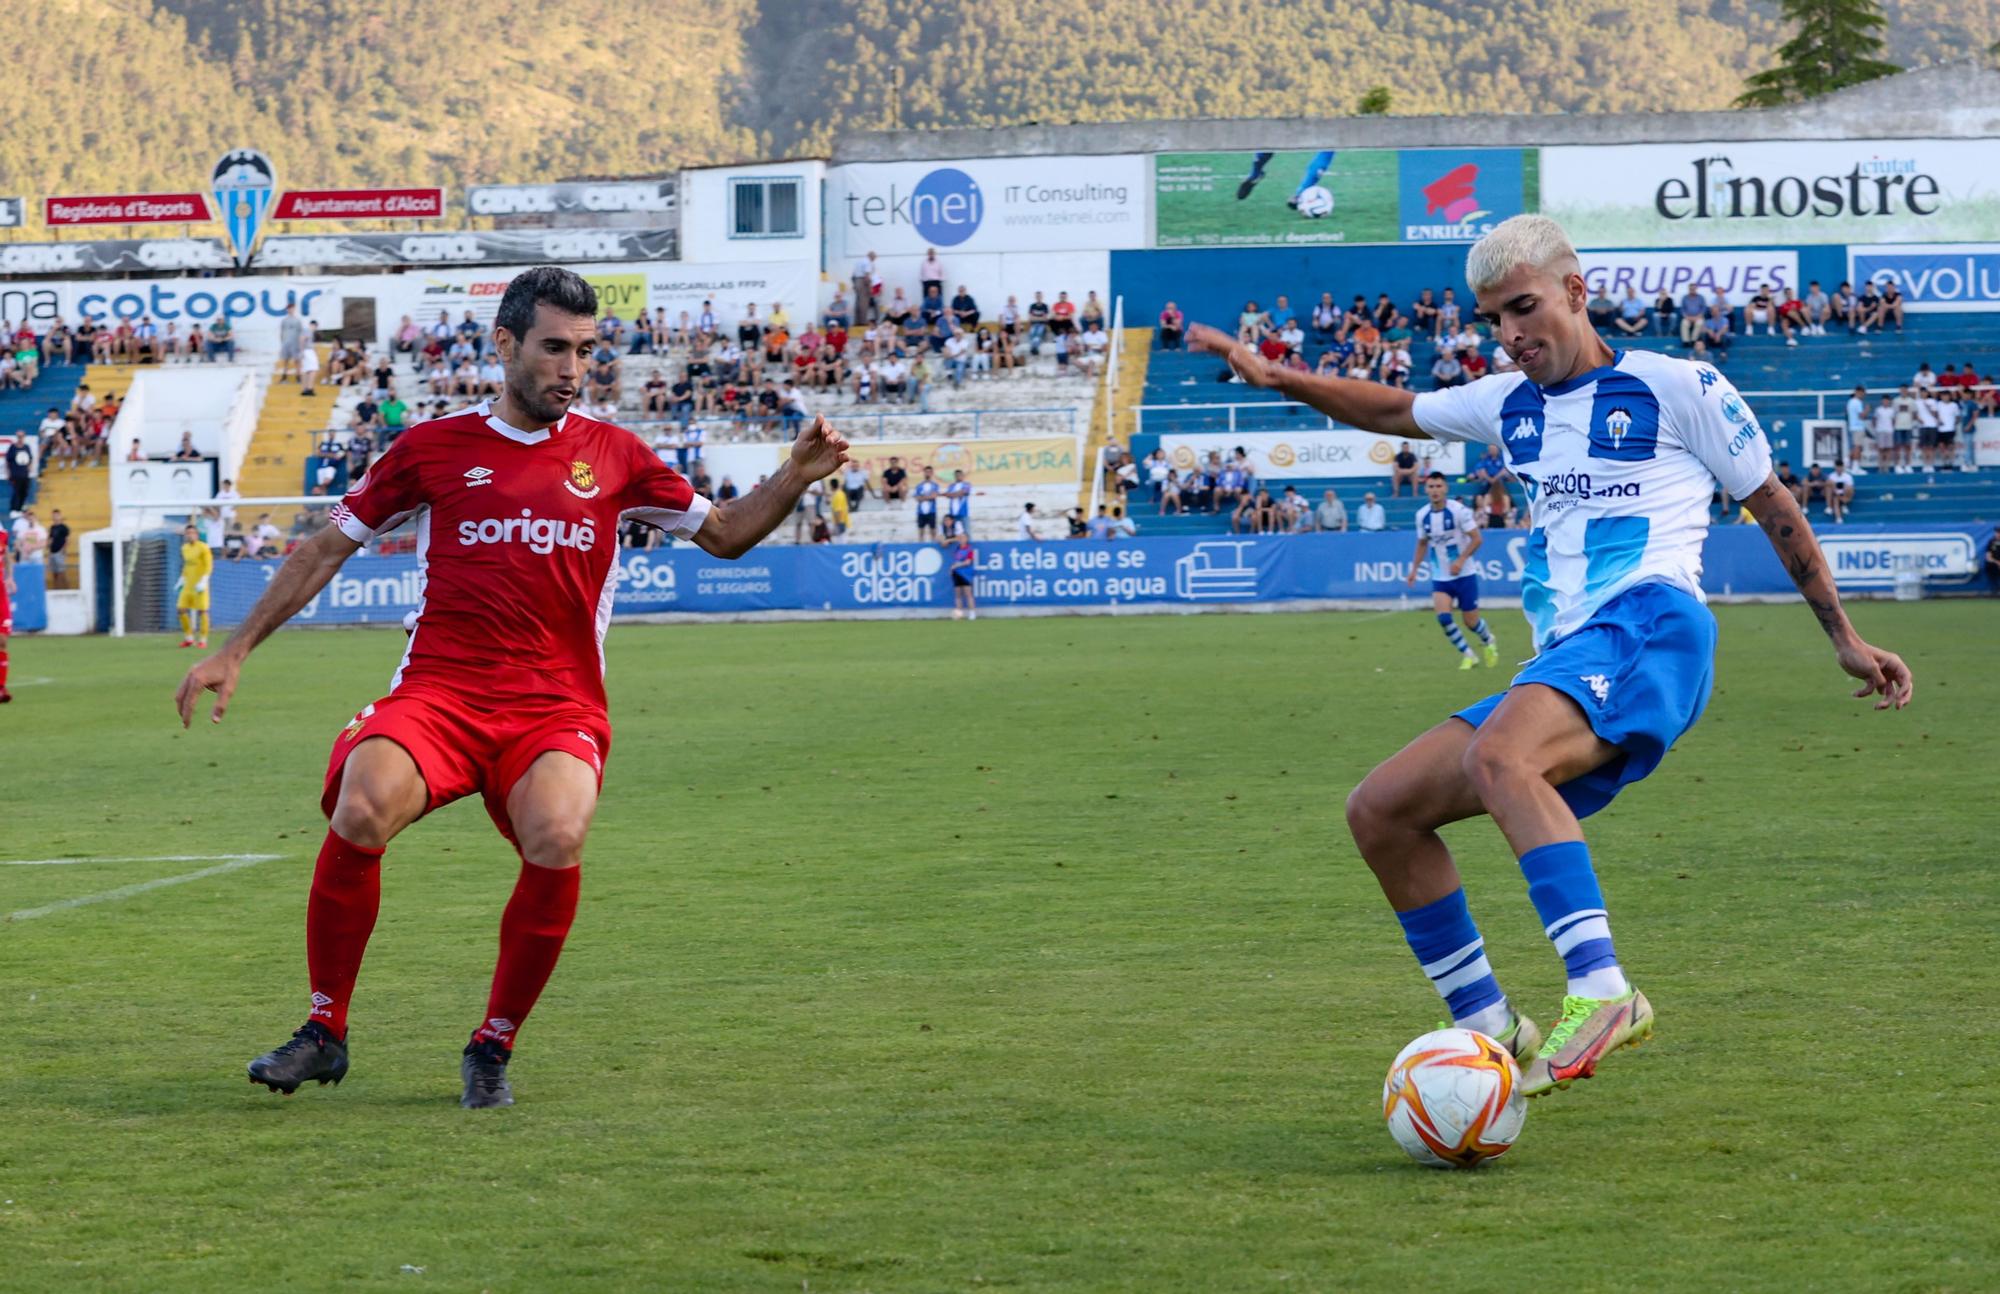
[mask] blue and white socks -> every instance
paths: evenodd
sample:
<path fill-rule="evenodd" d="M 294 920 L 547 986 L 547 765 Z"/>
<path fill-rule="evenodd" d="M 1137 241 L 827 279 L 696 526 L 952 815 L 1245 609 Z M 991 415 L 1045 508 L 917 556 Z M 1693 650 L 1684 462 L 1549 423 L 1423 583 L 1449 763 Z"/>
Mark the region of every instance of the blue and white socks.
<path fill-rule="evenodd" d="M 1475 634 L 1488 646 L 1495 646 L 1495 637 L 1486 619 L 1483 617 L 1471 626 Z"/>
<path fill-rule="evenodd" d="M 1447 612 L 1439 612 L 1436 617 L 1449 642 L 1460 654 L 1470 656 L 1472 652 L 1463 633 L 1451 614 Z"/>
<path fill-rule="evenodd" d="M 1483 942 L 1471 918 L 1462 888 L 1429 904 L 1397 915 L 1413 953 L 1447 1006 L 1455 1025 L 1497 1037 L 1507 1029 L 1514 1016 L 1485 956 Z"/>
<path fill-rule="evenodd" d="M 1601 1000 L 1623 997 L 1631 990 L 1615 955 L 1607 914 L 1586 843 L 1577 840 L 1543 846 L 1529 851 L 1519 861 L 1528 883 L 1530 897 L 1558 954 L 1564 958 L 1568 995 Z"/>

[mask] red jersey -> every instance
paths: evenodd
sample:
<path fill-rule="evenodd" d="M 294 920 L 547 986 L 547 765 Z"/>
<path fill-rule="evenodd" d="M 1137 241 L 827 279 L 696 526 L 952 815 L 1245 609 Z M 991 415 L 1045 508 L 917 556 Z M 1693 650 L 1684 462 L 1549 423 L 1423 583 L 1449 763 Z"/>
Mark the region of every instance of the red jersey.
<path fill-rule="evenodd" d="M 615 550 L 620 523 L 634 518 L 690 539 L 708 516 L 710 503 L 629 431 L 572 412 L 552 428 L 526 433 L 505 424 L 484 404 L 411 427 L 336 506 L 329 517 L 350 539 L 364 543 L 414 516 L 421 585 L 408 647 L 389 689 L 438 690 L 478 707 L 500 710 L 535 698 L 605 706 L 602 644 L 612 611 Z"/>

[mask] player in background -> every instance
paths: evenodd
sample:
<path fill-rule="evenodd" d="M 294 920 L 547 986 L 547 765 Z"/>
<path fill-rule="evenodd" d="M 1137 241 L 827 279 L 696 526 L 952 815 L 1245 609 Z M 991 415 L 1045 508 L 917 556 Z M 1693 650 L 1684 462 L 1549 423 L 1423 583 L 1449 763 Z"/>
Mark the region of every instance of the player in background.
<path fill-rule="evenodd" d="M 1452 609 L 1455 602 L 1466 626 L 1482 640 L 1485 665 L 1493 668 L 1499 663 L 1497 639 L 1478 611 L 1479 587 L 1478 575 L 1464 569 L 1483 541 L 1476 514 L 1462 503 L 1448 498 L 1448 481 L 1442 472 L 1433 471 L 1425 480 L 1427 501 L 1415 514 L 1417 543 L 1406 585 L 1413 588 L 1428 548 L 1431 556 L 1433 608 L 1447 640 L 1461 656 L 1460 671 L 1475 669 L 1478 661 L 1464 634 L 1453 621 Z"/>
<path fill-rule="evenodd" d="M 1332 150 L 1316 152 L 1308 163 L 1303 176 L 1293 195 L 1287 200 L 1287 206 L 1296 209 L 1304 192 L 1317 184 L 1323 174 L 1333 162 L 1336 153 Z M 1236 190 L 1236 200 L 1242 201 L 1248 198 L 1254 189 L 1265 177 L 1266 168 L 1275 154 L 1271 151 L 1255 152 L 1250 171 L 1245 179 L 1240 182 Z"/>
<path fill-rule="evenodd" d="M 1225 356 L 1241 376 L 1373 433 L 1498 444 L 1533 505 L 1522 600 L 1539 652 L 1503 692 L 1457 712 L 1372 771 L 1347 799 L 1347 823 L 1455 1024 L 1493 1036 L 1524 1062 L 1523 1092 L 1536 1096 L 1593 1073 L 1605 1055 L 1652 1032 L 1653 1008 L 1623 974 L 1581 819 L 1605 807 L 1623 786 L 1645 777 L 1698 718 L 1711 691 L 1716 625 L 1700 594 L 1700 556 L 1715 488 L 1745 501 L 1831 642 L 1837 663 L 1882 710 L 1910 703 L 1914 681 L 1903 660 L 1862 640 L 1842 609 L 1830 569 L 1796 500 L 1774 477 L 1764 434 L 1732 385 L 1710 365 L 1640 351 L 1613 352 L 1590 324 L 1579 261 L 1562 227 L 1545 216 L 1514 216 L 1487 234 L 1468 253 L 1466 279 L 1518 371 L 1423 395 L 1375 384 L 1288 371 L 1212 327 L 1190 330 L 1193 348 Z M 1568 983 L 1560 1018 L 1547 1037 L 1501 993 L 1439 826 L 1481 814 L 1491 815 L 1518 859 L 1541 923 L 1565 965 Z"/>
<path fill-rule="evenodd" d="M 222 650 L 191 668 L 175 699 L 185 727 L 204 688 L 217 693 L 211 719 L 220 722 L 250 651 L 309 602 L 362 545 L 413 518 L 424 581 L 405 651 L 386 696 L 363 708 L 335 739 L 319 803 L 331 821 L 314 870 L 305 920 L 310 1016 L 289 1041 L 249 1063 L 250 1080 L 289 1094 L 304 1082 L 339 1082 L 349 1070 L 347 1010 L 378 909 L 382 852 L 403 829 L 432 810 L 475 792 L 522 862 L 501 922 L 498 960 L 484 1014 L 462 1055 L 463 1106 L 479 1108 L 513 1104 L 507 1069 L 517 1034 L 553 970 L 576 912 L 582 854 L 612 736 L 604 687 L 603 637 L 611 614 L 616 539 L 622 522 L 637 521 L 663 529 L 722 559 L 740 558 L 790 514 L 806 486 L 840 469 L 848 443 L 819 418 L 797 438 L 786 461 L 756 489 L 736 499 L 711 504 L 628 430 L 572 413 L 596 344 L 597 293 L 580 275 L 549 265 L 516 275 L 503 293 L 491 333 L 506 374 L 499 398 L 409 428 L 332 510 L 328 526 L 295 549 Z"/>
<path fill-rule="evenodd" d="M 912 494 L 915 501 L 915 518 L 919 542 L 927 540 L 936 541 L 938 537 L 938 499 L 943 489 L 935 478 L 934 469 L 927 464 L 923 469 L 922 479 L 913 487 Z"/>
<path fill-rule="evenodd" d="M 11 702 L 12 698 L 7 686 L 9 667 L 9 642 L 12 630 L 12 599 L 17 590 L 11 545 L 5 533 L 0 531 L 0 703 Z"/>
<path fill-rule="evenodd" d="M 949 535 L 969 536 L 969 522 L 970 502 L 974 488 L 961 468 L 954 471 L 953 481 L 945 488 L 949 511 Z"/>
<path fill-rule="evenodd" d="M 177 607 L 183 634 L 180 647 L 208 647 L 210 608 L 210 584 L 214 563 L 213 552 L 203 540 L 198 526 L 192 522 L 184 526 L 180 552 L 182 565 L 178 583 Z"/>
<path fill-rule="evenodd" d="M 950 572 L 954 596 L 953 618 L 976 620 L 977 614 L 974 580 L 976 576 L 976 553 L 968 532 L 963 531 L 943 542 L 951 548 Z"/>

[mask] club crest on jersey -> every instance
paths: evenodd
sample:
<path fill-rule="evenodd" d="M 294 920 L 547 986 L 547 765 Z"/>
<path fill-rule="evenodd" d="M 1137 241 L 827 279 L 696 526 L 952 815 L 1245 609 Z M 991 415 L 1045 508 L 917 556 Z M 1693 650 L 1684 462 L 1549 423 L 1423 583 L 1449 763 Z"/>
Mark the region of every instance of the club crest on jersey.
<path fill-rule="evenodd" d="M 1621 407 L 1614 407 L 1605 415 L 1605 425 L 1614 450 L 1620 448 L 1625 438 L 1630 432 L 1633 420 L 1630 411 Z"/>
<path fill-rule="evenodd" d="M 587 499 L 595 497 L 600 492 L 591 463 L 575 459 L 569 465 L 569 479 L 564 482 L 565 488 L 578 497 Z"/>

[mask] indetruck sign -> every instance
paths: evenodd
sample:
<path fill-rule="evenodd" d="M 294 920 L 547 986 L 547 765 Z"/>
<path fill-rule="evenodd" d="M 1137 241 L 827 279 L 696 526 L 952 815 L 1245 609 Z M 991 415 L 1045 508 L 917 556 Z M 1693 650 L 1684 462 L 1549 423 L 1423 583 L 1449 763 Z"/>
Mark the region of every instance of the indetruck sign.
<path fill-rule="evenodd" d="M 1905 308 L 1912 312 L 1967 312 L 2000 310 L 2000 243 L 1911 246 L 1849 246 L 1849 279 L 1854 282 L 1896 283 L 1905 298 Z"/>
<path fill-rule="evenodd" d="M 44 224 L 50 226 L 72 226 L 92 224 L 175 223 L 205 222 L 212 219 L 207 200 L 199 193 L 176 194 L 106 195 L 49 197 L 44 199 Z"/>
<path fill-rule="evenodd" d="M 1561 221 L 1577 245 L 1622 246 L 1934 242 L 1990 236 L 2000 225 L 2000 139 L 1803 141 L 1558 147 L 1542 149 L 1541 210 Z"/>
<path fill-rule="evenodd" d="M 947 163 L 867 163 L 832 167 L 827 174 L 826 224 L 830 258 L 842 263 L 872 250 L 884 256 L 922 254 L 929 248 L 970 252 L 1126 249 L 1144 245 L 1147 166 L 1143 156 L 1115 155 L 958 160 Z"/>

